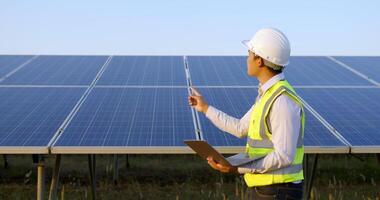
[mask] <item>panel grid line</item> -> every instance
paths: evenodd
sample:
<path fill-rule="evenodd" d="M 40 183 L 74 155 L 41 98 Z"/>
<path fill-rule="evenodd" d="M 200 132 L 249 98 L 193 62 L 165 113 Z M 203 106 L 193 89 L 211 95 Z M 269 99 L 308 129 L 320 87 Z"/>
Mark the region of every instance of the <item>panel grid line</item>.
<path fill-rule="evenodd" d="M 17 67 L 13 70 L 4 76 L 0 78 L 0 83 L 15 73 L 19 70 L 27 65 L 33 61 L 40 56 L 36 55 Z"/>
<path fill-rule="evenodd" d="M 48 144 L 49 150 L 49 152 L 51 152 L 51 148 L 56 142 L 62 134 L 79 109 L 86 99 L 96 83 L 99 79 L 102 74 L 109 64 L 113 57 L 114 56 L 109 56 L 108 58 L 102 66 L 94 79 L 91 84 L 87 89 L 74 107 L 69 114 L 60 127 L 54 135 Z"/>
<path fill-rule="evenodd" d="M 375 85 L 380 87 L 380 83 L 372 79 L 358 71 L 346 64 L 330 56 L 326 57 L 328 58 L 338 64 L 339 64 L 339 66 L 343 67 L 349 70 L 355 74 L 366 80 L 371 83 Z"/>
<path fill-rule="evenodd" d="M 326 120 L 309 104 L 305 101 L 302 97 L 298 96 L 304 105 L 306 109 L 308 109 L 323 125 L 338 139 L 343 143 L 348 146 L 350 147 L 352 146 L 336 129 Z"/>

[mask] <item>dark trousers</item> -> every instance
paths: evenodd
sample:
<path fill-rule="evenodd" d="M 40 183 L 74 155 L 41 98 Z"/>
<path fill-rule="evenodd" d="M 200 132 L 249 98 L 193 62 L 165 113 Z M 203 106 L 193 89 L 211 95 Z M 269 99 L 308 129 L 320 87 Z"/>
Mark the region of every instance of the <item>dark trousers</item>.
<path fill-rule="evenodd" d="M 302 199 L 303 191 L 303 183 L 296 184 L 292 183 L 284 183 L 282 184 L 277 184 L 265 186 L 250 187 L 247 191 L 248 199 L 251 200 L 300 200 Z"/>

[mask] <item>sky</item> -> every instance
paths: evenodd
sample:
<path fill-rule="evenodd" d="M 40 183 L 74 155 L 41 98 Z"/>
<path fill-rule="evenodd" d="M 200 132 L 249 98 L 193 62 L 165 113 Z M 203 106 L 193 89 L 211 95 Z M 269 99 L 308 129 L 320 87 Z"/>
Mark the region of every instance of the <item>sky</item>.
<path fill-rule="evenodd" d="M 97 55 L 245 55 L 246 51 L 241 44 L 241 40 L 250 39 L 259 28 L 274 27 L 283 31 L 288 37 L 291 43 L 292 50 L 291 55 L 357 55 L 380 56 L 380 0 L 364 1 L 339 0 L 299 1 L 275 1 L 271 0 L 253 1 L 189 0 L 185 1 L 173 0 L 139 0 L 133 1 L 125 0 L 121 1 L 71 0 L 60 1 L 22 0 L 0 0 L 0 54 L 34 54 Z"/>

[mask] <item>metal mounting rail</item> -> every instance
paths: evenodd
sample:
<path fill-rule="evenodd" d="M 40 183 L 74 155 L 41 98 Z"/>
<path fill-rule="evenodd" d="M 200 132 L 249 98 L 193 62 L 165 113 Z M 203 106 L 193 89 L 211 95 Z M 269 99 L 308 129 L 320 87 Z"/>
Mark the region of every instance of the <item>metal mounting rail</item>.
<path fill-rule="evenodd" d="M 196 139 L 199 140 L 203 140 L 203 136 L 198 112 L 193 108 L 191 108 L 193 120 L 195 130 L 196 134 Z M 187 83 L 188 94 L 191 95 L 192 95 L 192 91 L 191 91 L 190 87 L 192 87 L 191 77 L 190 72 L 188 65 L 187 58 L 185 55 L 183 58 L 186 75 Z"/>

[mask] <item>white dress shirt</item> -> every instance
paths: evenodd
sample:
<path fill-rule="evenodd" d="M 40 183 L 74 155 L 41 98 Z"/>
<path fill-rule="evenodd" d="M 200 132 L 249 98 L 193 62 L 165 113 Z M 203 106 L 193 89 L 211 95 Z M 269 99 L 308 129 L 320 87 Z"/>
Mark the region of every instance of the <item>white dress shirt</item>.
<path fill-rule="evenodd" d="M 300 132 L 301 124 L 301 108 L 288 96 L 282 93 L 274 102 L 269 114 L 270 125 L 272 136 L 272 141 L 274 146 L 274 150 L 263 158 L 245 165 L 238 167 L 238 171 L 240 174 L 249 173 L 263 173 L 285 167 L 291 164 L 295 156 L 297 144 L 297 140 Z M 234 118 L 211 106 L 210 105 L 206 113 L 206 117 L 218 128 L 235 136 L 240 138 L 247 137 L 252 110 L 254 106 L 240 119 Z M 284 79 L 284 74 L 282 73 L 273 77 L 263 84 L 261 88 L 264 93 L 277 82 Z M 256 101 L 260 101 L 261 97 L 258 96 Z"/>

